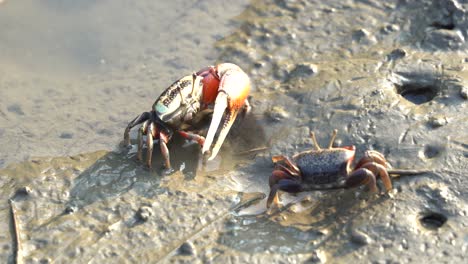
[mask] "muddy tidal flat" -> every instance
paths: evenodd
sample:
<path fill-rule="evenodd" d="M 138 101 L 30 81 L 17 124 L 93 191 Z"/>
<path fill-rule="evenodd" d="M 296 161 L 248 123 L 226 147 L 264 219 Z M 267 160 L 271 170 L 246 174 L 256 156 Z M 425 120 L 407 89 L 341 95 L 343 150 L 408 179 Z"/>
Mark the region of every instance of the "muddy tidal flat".
<path fill-rule="evenodd" d="M 179 0 L 156 4 L 151 1 L 0 1 L 0 231 L 0 258 L 2 263 L 403 263 L 466 263 L 468 254 L 468 31 L 468 3 L 462 0 L 380 1 L 296 1 L 276 0 L 228 1 L 194 1 Z M 175 80 L 205 66 L 222 62 L 232 62 L 243 68 L 254 83 L 250 99 L 252 112 L 235 124 L 217 158 L 202 166 L 199 146 L 176 137 L 169 146 L 176 173 L 169 175 L 161 174 L 162 156 L 155 150 L 152 171 L 136 160 L 136 133 L 132 133 L 132 147 L 124 148 L 120 145 L 126 124 L 138 114 L 148 109 L 161 92 Z M 394 168 L 428 170 L 424 174 L 393 179 L 393 191 L 376 194 L 369 194 L 365 188 L 307 192 L 296 195 L 281 194 L 282 209 L 266 213 L 266 196 L 269 192 L 268 179 L 273 169 L 272 156 L 293 154 L 313 148 L 310 132 L 315 132 L 319 145 L 326 146 L 334 129 L 339 130 L 335 146 L 355 145 L 358 160 L 368 148 L 383 153 Z"/>

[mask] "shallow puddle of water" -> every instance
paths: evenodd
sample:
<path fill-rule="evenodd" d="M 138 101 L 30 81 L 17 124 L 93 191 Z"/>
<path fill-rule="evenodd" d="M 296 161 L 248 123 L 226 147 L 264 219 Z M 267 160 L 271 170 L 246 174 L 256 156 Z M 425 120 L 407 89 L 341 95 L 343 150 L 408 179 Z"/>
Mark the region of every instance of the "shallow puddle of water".
<path fill-rule="evenodd" d="M 248 1 L 200 1 L 196 2 L 184 0 L 166 1 L 100 1 L 88 0 L 82 1 L 60 0 L 28 1 L 5 1 L 0 6 L 0 85 L 0 166 L 1 168 L 14 161 L 22 161 L 33 156 L 63 156 L 103 149 L 112 150 L 121 140 L 124 127 L 134 116 L 148 109 L 163 89 L 182 76 L 216 62 L 218 54 L 213 44 L 236 27 L 234 17 L 246 7 Z"/>

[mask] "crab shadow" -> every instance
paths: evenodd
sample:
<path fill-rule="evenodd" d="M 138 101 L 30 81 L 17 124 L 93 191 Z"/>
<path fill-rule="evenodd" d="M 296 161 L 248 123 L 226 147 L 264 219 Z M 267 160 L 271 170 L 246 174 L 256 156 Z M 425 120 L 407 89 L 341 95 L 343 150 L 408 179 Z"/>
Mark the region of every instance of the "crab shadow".
<path fill-rule="evenodd" d="M 355 222 L 368 210 L 372 210 L 389 199 L 388 195 L 380 195 L 376 197 L 365 192 L 356 195 L 356 190 L 338 190 L 313 193 L 314 197 L 312 201 L 294 202 L 285 206 L 279 210 L 257 215 L 250 215 L 234 216 L 226 225 L 226 231 L 219 236 L 218 242 L 234 249 L 250 253 L 271 252 L 291 254 L 309 253 L 322 247 L 329 241 L 333 241 L 343 236 L 348 237 L 351 243 L 340 253 L 344 255 L 351 252 L 364 245 L 367 241 L 357 241 L 355 233 Z M 363 201 L 366 205 L 362 206 Z M 308 194 L 299 194 L 303 196 Z"/>
<path fill-rule="evenodd" d="M 69 213 L 99 201 L 114 198 L 130 191 L 134 192 L 144 197 L 153 198 L 167 191 L 161 184 L 161 180 L 176 176 L 173 174 L 182 174 L 185 181 L 190 181 L 199 175 L 203 176 L 207 169 L 204 165 L 200 145 L 189 142 L 175 133 L 168 145 L 171 162 L 175 172 L 167 176 L 163 167 L 163 158 L 156 141 L 153 153 L 152 170 L 136 159 L 137 152 L 136 142 L 132 141 L 131 148 L 122 147 L 118 151 L 110 152 L 100 158 L 91 166 L 82 172 L 73 182 L 69 200 L 64 213 Z M 224 170 L 234 167 L 239 158 L 232 158 L 234 153 L 249 147 L 264 144 L 265 139 L 263 131 L 253 115 L 248 115 L 243 119 L 235 122 L 218 156 L 223 160 L 221 165 L 216 165 L 209 173 L 215 173 L 222 166 Z M 143 160 L 145 160 L 146 149 L 143 149 Z"/>
<path fill-rule="evenodd" d="M 140 195 L 148 197 L 152 197 L 164 191 L 159 187 L 162 177 L 171 177 L 171 175 L 163 175 L 161 152 L 155 148 L 153 156 L 152 169 L 147 168 L 144 164 L 136 159 L 135 145 L 132 143 L 131 148 L 122 148 L 116 152 L 110 152 L 96 161 L 92 166 L 82 172 L 75 180 L 70 191 L 70 199 L 67 206 L 67 210 L 75 210 L 84 207 L 97 201 L 113 198 L 129 191 L 133 190 Z M 172 155 L 172 160 L 175 168 L 184 168 L 184 171 L 177 171 L 174 173 L 182 173 L 188 177 L 195 174 L 197 169 L 197 154 L 199 151 L 199 147 L 193 145 L 185 146 L 178 140 L 174 140 L 169 148 Z"/>

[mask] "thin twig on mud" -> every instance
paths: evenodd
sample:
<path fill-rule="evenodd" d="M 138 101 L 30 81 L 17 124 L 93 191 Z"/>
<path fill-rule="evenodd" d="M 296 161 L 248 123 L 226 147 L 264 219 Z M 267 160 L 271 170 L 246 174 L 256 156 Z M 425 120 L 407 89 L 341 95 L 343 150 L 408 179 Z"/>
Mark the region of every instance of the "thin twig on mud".
<path fill-rule="evenodd" d="M 21 249 L 20 238 L 19 227 L 19 223 L 17 215 L 18 214 L 14 205 L 14 201 L 11 199 L 9 199 L 9 201 L 12 217 L 12 221 L 14 230 L 15 240 L 15 263 L 18 264 L 22 263 L 21 258 L 20 260 Z"/>
<path fill-rule="evenodd" d="M 418 175 L 432 172 L 431 170 L 421 169 L 391 169 L 387 171 L 389 175 L 393 178 L 395 178 L 403 176 L 407 176 Z"/>
<path fill-rule="evenodd" d="M 238 156 L 251 154 L 251 153 L 263 151 L 268 149 L 268 147 L 264 147 L 266 146 L 262 147 L 254 148 L 252 149 L 236 153 L 234 154 Z"/>

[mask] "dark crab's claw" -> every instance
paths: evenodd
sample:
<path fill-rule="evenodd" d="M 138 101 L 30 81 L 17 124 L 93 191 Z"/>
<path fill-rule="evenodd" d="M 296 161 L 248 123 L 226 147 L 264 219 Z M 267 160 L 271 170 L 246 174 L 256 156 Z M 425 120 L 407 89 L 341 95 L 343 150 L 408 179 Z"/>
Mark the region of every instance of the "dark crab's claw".
<path fill-rule="evenodd" d="M 207 160 L 211 160 L 215 158 L 229 131 L 236 118 L 239 111 L 244 107 L 250 88 L 250 80 L 246 73 L 235 64 L 228 63 L 224 63 L 207 69 L 200 74 L 205 75 L 203 80 L 204 84 L 204 103 L 210 103 L 210 100 L 214 100 L 214 111 L 212 119 L 202 151 L 203 154 L 209 153 L 212 144 L 215 136 L 219 128 L 219 133 L 216 141 Z"/>

